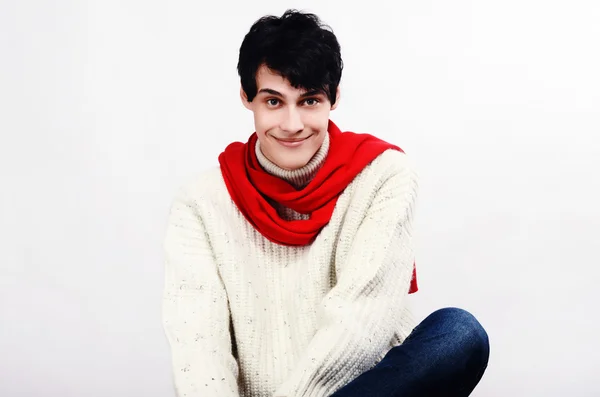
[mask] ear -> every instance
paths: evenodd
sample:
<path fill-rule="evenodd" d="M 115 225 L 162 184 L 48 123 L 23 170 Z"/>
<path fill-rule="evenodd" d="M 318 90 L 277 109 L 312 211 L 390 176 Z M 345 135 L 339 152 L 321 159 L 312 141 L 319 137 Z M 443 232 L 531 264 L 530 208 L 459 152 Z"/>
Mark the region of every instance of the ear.
<path fill-rule="evenodd" d="M 331 106 L 331 110 L 335 110 L 337 107 L 339 103 L 340 97 L 340 87 L 339 84 L 336 90 L 336 99 L 335 103 Z"/>
<path fill-rule="evenodd" d="M 251 105 L 251 104 L 248 100 L 248 98 L 243 88 L 244 87 L 240 87 L 240 97 L 242 101 L 243 104 L 247 109 L 252 110 Z"/>

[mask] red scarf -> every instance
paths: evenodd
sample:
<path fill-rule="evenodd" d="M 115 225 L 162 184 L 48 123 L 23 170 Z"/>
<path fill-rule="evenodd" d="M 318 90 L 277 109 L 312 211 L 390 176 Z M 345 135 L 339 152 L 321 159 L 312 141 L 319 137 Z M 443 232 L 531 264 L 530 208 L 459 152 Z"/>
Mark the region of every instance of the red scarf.
<path fill-rule="evenodd" d="M 269 240 L 277 244 L 293 246 L 302 246 L 310 244 L 325 225 L 329 222 L 338 198 L 345 189 L 366 166 L 387 149 L 402 150 L 398 147 L 368 134 L 359 134 L 351 132 L 343 132 L 329 119 L 330 147 L 324 162 L 311 182 L 300 191 L 288 182 L 266 172 L 259 163 L 255 151 L 257 137 L 256 132 L 252 134 L 247 143 L 235 142 L 230 144 L 219 157 L 220 166 L 225 183 L 232 199 L 240 211 L 256 230 Z M 269 204 L 266 197 L 284 206 L 303 214 L 310 214 L 310 220 L 285 220 L 280 217 L 274 207 Z M 409 294 L 418 291 L 416 275 L 414 268 Z"/>

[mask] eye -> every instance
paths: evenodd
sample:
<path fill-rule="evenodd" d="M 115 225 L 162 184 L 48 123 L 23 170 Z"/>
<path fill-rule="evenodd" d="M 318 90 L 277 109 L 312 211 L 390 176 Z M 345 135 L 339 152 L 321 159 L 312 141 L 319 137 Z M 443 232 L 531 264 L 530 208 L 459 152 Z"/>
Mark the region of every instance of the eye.
<path fill-rule="evenodd" d="M 277 106 L 279 104 L 279 100 L 275 98 L 271 98 L 267 100 L 267 105 L 268 105 L 272 107 Z"/>
<path fill-rule="evenodd" d="M 305 102 L 308 106 L 314 106 L 318 104 L 319 102 L 319 100 L 315 98 L 308 98 L 310 99 L 306 99 Z"/>

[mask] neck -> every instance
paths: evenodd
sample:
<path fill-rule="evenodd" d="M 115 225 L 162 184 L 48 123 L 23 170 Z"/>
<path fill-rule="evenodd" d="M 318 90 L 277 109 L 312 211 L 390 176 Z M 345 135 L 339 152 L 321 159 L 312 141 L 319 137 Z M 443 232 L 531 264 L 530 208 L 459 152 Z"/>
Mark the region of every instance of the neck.
<path fill-rule="evenodd" d="M 329 134 L 327 131 L 322 145 L 309 162 L 304 166 L 300 168 L 292 170 L 287 170 L 278 166 L 265 157 L 260 148 L 260 142 L 257 140 L 255 149 L 258 161 L 264 170 L 271 174 L 287 181 L 298 189 L 301 189 L 310 183 L 325 160 L 329 150 Z"/>

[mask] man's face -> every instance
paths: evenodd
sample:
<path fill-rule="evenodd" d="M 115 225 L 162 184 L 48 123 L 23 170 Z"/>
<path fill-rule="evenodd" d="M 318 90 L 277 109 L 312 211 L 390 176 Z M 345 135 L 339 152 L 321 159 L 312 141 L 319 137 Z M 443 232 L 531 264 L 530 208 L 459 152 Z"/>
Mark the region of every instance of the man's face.
<path fill-rule="evenodd" d="M 252 102 L 248 102 L 245 94 L 241 88 L 242 100 L 245 106 L 253 112 L 256 133 L 261 146 L 261 151 L 269 160 L 283 169 L 292 170 L 302 167 L 308 163 L 322 145 L 327 130 L 330 111 L 336 108 L 339 98 L 339 87 L 337 103 L 332 106 L 326 94 L 320 91 L 313 91 L 309 92 L 300 88 L 294 88 L 287 80 L 273 72 L 264 65 L 258 69 L 256 76 L 257 94 Z"/>

